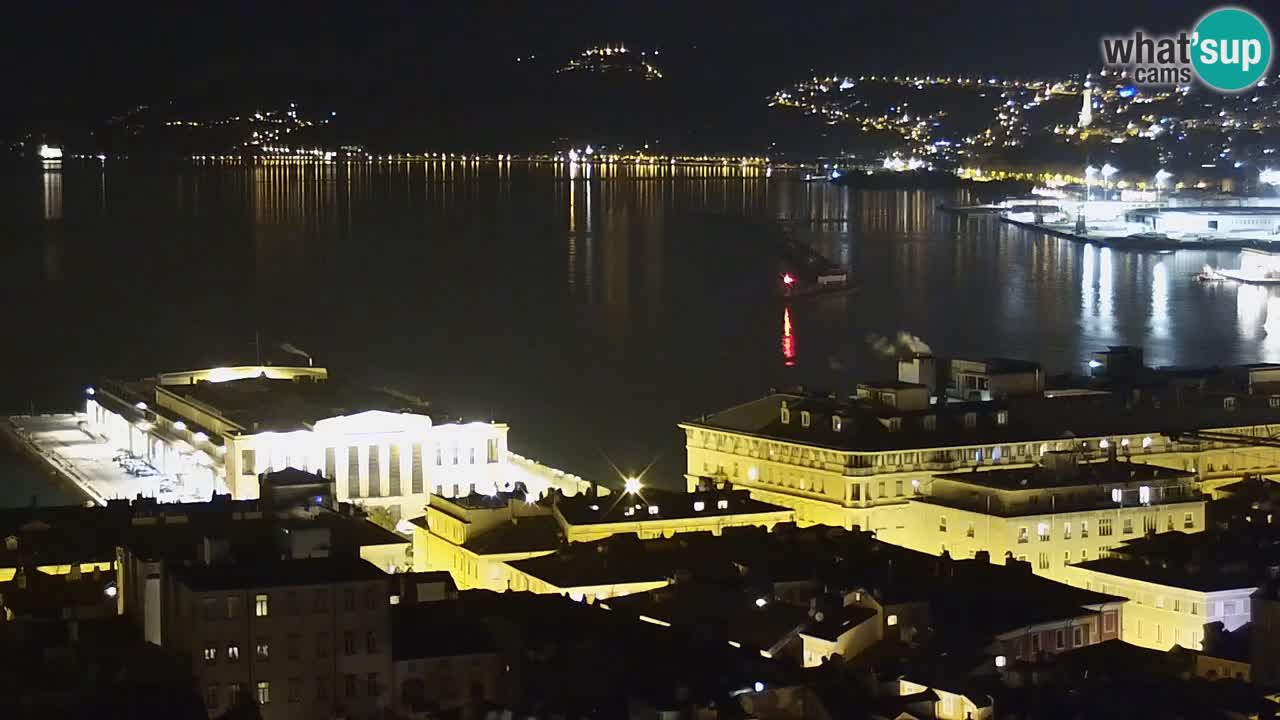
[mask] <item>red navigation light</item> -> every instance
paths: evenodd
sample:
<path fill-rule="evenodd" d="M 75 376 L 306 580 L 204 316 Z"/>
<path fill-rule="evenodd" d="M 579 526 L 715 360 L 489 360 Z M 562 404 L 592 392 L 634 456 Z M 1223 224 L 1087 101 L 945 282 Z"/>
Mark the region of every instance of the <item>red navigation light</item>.
<path fill-rule="evenodd" d="M 791 285 L 795 283 L 795 278 L 789 273 L 785 273 L 782 277 L 782 282 L 786 285 Z"/>

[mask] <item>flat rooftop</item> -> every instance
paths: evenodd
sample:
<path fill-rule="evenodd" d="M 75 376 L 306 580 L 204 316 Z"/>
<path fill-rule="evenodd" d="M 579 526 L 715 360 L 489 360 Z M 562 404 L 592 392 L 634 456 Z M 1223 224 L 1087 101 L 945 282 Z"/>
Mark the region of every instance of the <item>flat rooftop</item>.
<path fill-rule="evenodd" d="M 203 382 L 190 385 L 165 385 L 162 389 L 181 398 L 192 400 L 214 409 L 225 418 L 251 431 L 287 431 L 311 428 L 318 420 L 373 410 L 424 413 L 427 407 L 386 391 L 366 388 L 341 381 L 327 380 L 323 381 L 258 378 L 221 382 Z"/>
<path fill-rule="evenodd" d="M 637 495 L 621 494 L 597 498 L 586 495 L 562 498 L 555 507 L 570 526 L 619 523 L 633 523 L 705 517 L 747 516 L 791 512 L 790 508 L 752 499 L 748 491 L 712 490 L 682 493 L 643 488 Z M 656 512 L 650 512 L 649 508 L 656 508 Z"/>
<path fill-rule="evenodd" d="M 1192 472 L 1153 465 L 1116 460 L 1079 463 L 1060 472 L 1040 465 L 1032 466 L 937 474 L 936 478 L 952 482 L 1003 491 L 1033 490 L 1040 488 L 1056 488 L 1111 485 L 1138 483 L 1158 485 L 1194 477 Z"/>

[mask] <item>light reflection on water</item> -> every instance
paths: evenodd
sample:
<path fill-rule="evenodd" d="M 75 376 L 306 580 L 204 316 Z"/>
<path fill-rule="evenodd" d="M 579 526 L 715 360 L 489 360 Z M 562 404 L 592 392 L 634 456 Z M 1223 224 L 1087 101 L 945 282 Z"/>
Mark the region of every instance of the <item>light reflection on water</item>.
<path fill-rule="evenodd" d="M 367 164 L 305 163 L 145 166 L 123 162 L 68 164 L 55 175 L 30 166 L 3 168 L 0 216 L 11 230 L 0 276 L 0 299 L 14 308 L 11 333 L 26 341 L 2 360 L 11 376 L 31 379 L 0 388 L 0 408 L 68 405 L 85 382 L 100 374 L 137 377 L 164 369 L 246 358 L 256 334 L 303 347 L 341 374 L 404 387 L 463 415 L 510 420 L 513 448 L 582 474 L 608 477 L 605 454 L 625 470 L 660 456 L 655 475 L 679 486 L 683 451 L 676 421 L 756 396 L 770 386 L 801 383 L 848 392 L 856 380 L 891 377 L 892 363 L 868 349 L 864 337 L 909 331 L 944 355 L 1029 357 L 1043 361 L 1051 371 L 1081 370 L 1089 352 L 1111 344 L 1142 344 L 1154 364 L 1204 364 L 1280 359 L 1280 306 L 1266 288 L 1195 284 L 1190 278 L 1202 265 L 1235 266 L 1234 253 L 1139 254 L 1080 245 L 1003 225 L 990 216 L 954 216 L 937 208 L 965 196 L 923 191 L 854 191 L 759 168 L 563 165 L 418 160 Z M 853 294 L 796 300 L 783 309 L 773 295 L 780 266 L 774 243 L 788 233 L 852 269 Z"/>

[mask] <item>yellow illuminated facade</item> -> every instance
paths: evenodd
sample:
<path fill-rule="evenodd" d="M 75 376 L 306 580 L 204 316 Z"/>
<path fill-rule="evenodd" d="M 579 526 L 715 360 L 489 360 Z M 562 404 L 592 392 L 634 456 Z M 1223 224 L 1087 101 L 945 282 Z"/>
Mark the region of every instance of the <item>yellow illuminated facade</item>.
<path fill-rule="evenodd" d="M 1208 591 L 1187 588 L 1108 573 L 1082 566 L 1063 568 L 1060 579 L 1071 585 L 1131 599 L 1125 606 L 1121 628 L 1121 639 L 1129 643 L 1159 650 L 1169 650 L 1175 645 L 1194 650 L 1204 649 L 1205 624 L 1222 621 L 1225 630 L 1232 631 L 1249 622 L 1251 609 L 1251 595 L 1258 589 L 1254 586 Z"/>
<path fill-rule="evenodd" d="M 549 506 L 506 495 L 457 498 L 431 497 L 425 516 L 414 520 L 413 550 L 415 571 L 450 571 L 459 589 L 480 589 L 561 594 L 592 601 L 654 589 L 668 584 L 666 577 L 619 583 L 558 585 L 521 571 L 513 562 L 553 554 L 565 543 L 597 541 L 619 534 L 634 534 L 640 539 L 669 538 L 685 532 L 709 532 L 718 536 L 731 527 L 762 526 L 771 530 L 778 522 L 794 522 L 794 514 L 790 509 L 754 503 L 743 494 L 716 492 L 673 494 L 652 492 L 648 501 L 642 493 L 600 497 L 597 503 L 583 496 Z M 561 509 L 574 500 L 581 511 L 605 509 L 606 521 L 578 520 L 576 514 Z M 744 502 L 751 503 L 750 512 L 740 511 Z M 678 502 L 689 506 L 669 507 Z M 613 520 L 615 514 L 626 519 Z"/>
<path fill-rule="evenodd" d="M 824 524 L 886 533 L 906 527 L 909 500 L 930 494 L 933 479 L 939 474 L 967 470 L 1033 466 L 1049 451 L 1077 449 L 1083 462 L 1108 457 L 1108 446 L 1114 445 L 1136 462 L 1194 472 L 1203 491 L 1241 478 L 1246 473 L 1280 472 L 1280 447 L 1243 447 L 1229 443 L 1175 441 L 1154 428 L 1150 434 L 1077 437 L 1069 441 L 1058 437 L 1015 443 L 981 442 L 981 433 L 974 432 L 972 442 L 947 446 L 931 446 L 888 451 L 852 450 L 801 441 L 791 437 L 771 437 L 717 427 L 697 421 L 679 425 L 686 432 L 687 486 L 692 490 L 704 476 L 722 479 L 749 491 L 756 499 L 793 508 L 800 525 Z M 1219 428 L 1219 432 L 1270 437 L 1280 434 L 1280 425 L 1249 425 Z M 804 421 L 796 411 L 790 421 L 798 426 Z M 831 423 L 829 417 L 809 421 Z M 1202 516 L 1197 518 L 1197 528 L 1203 528 Z"/>

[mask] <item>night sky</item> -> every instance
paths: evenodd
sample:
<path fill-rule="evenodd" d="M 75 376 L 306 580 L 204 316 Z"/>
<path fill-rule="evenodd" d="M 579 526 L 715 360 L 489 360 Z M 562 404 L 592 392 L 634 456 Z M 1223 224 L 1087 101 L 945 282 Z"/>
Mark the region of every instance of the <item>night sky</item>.
<path fill-rule="evenodd" d="M 7 129 L 28 129 L 78 113 L 97 113 L 168 100 L 194 104 L 301 101 L 349 111 L 423 109 L 446 113 L 463 107 L 502 112 L 503 98 L 528 89 L 514 74 L 514 57 L 533 53 L 560 60 L 591 44 L 620 40 L 634 47 L 660 47 L 678 64 L 681 77 L 725 94 L 750 95 L 752 100 L 812 69 L 852 72 L 905 71 L 1028 75 L 1079 72 L 1098 65 L 1098 36 L 1142 27 L 1155 32 L 1184 27 L 1216 4 L 1159 0 L 1132 2 L 907 2 L 653 1 L 611 2 L 481 0 L 477 2 L 231 2 L 210 3 L 20 3 L 5 8 L 3 83 L 8 89 L 4 123 Z M 1274 16 L 1263 3 L 1242 3 Z"/>

